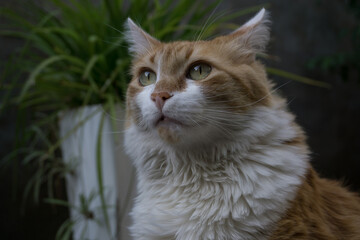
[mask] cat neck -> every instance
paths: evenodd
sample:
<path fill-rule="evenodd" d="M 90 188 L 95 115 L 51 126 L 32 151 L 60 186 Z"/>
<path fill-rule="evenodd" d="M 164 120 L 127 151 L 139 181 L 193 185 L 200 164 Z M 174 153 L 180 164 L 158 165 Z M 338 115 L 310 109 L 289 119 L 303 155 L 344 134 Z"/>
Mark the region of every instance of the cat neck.
<path fill-rule="evenodd" d="M 130 127 L 126 133 L 127 137 L 125 142 L 127 151 L 134 159 L 138 174 L 138 191 L 144 204 L 160 202 L 165 204 L 161 212 L 153 213 L 162 215 L 171 216 L 176 212 L 178 221 L 185 227 L 200 223 L 209 226 L 217 222 L 228 221 L 233 221 L 227 229 L 220 228 L 216 230 L 221 236 L 221 231 L 230 232 L 239 239 L 248 239 L 252 238 L 263 239 L 259 233 L 270 233 L 272 228 L 288 208 L 290 202 L 295 198 L 298 187 L 302 184 L 304 175 L 309 167 L 308 162 L 308 152 L 303 133 L 299 126 L 294 123 L 294 117 L 283 108 L 274 106 L 273 108 L 258 108 L 248 115 L 254 117 L 243 130 L 238 132 L 235 138 L 230 141 L 218 143 L 210 147 L 199 148 L 195 151 L 185 151 L 157 142 L 150 136 L 140 131 L 135 127 Z M 197 239 L 192 234 L 186 239 Z M 169 227 L 164 222 L 164 229 Z M 193 203 L 188 205 L 183 203 Z"/>

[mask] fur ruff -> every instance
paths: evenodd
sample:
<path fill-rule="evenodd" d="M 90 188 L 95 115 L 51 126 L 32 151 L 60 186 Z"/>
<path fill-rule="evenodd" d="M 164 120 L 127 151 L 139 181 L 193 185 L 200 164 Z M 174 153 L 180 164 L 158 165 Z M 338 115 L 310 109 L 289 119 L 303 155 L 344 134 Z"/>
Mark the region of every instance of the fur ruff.
<path fill-rule="evenodd" d="M 266 239 L 271 235 L 271 230 L 287 209 L 289 201 L 293 199 L 305 173 L 307 166 L 307 152 L 303 147 L 283 144 L 285 142 L 293 139 L 299 133 L 293 123 L 293 116 L 283 110 L 281 105 L 273 108 L 258 107 L 244 117 L 243 122 L 247 122 L 246 131 L 242 131 L 230 142 L 218 143 L 208 148 L 200 148 L 193 152 L 175 148 L 165 144 L 157 137 L 132 125 L 126 132 L 126 146 L 127 152 L 136 162 L 138 181 L 138 195 L 132 213 L 134 224 L 131 229 L 135 239 L 218 239 Z"/>

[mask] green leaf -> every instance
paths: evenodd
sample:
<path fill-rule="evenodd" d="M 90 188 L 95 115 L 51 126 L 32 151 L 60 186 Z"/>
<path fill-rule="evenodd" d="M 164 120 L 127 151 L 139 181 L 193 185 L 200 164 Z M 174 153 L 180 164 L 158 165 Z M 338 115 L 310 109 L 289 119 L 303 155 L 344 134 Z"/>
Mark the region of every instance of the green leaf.
<path fill-rule="evenodd" d="M 54 56 L 49 58 L 40 63 L 31 73 L 28 79 L 25 83 L 20 94 L 19 98 L 19 102 L 21 102 L 31 86 L 35 85 L 35 81 L 39 74 L 50 65 L 56 62 L 66 60 L 76 65 L 84 66 L 82 65 L 84 65 L 83 61 L 75 57 L 64 55 L 56 55 Z"/>
<path fill-rule="evenodd" d="M 27 33 L 22 32 L 18 31 L 10 30 L 1 30 L 0 33 L 0 35 L 9 37 L 13 37 L 23 39 L 30 39 L 33 37 Z"/>
<path fill-rule="evenodd" d="M 56 234 L 55 239 L 58 240 L 69 240 L 71 239 L 71 235 L 72 229 L 75 224 L 75 221 L 73 221 L 70 219 L 68 219 L 60 226 Z"/>
<path fill-rule="evenodd" d="M 96 63 L 99 59 L 99 56 L 97 55 L 95 55 L 91 57 L 86 66 L 83 74 L 82 78 L 85 79 L 89 78 L 89 76 L 91 73 L 91 71 L 94 67 Z"/>
<path fill-rule="evenodd" d="M 97 177 L 99 192 L 102 207 L 102 211 L 104 216 L 105 222 L 106 227 L 109 234 L 111 233 L 109 218 L 106 205 L 103 181 L 103 177 L 102 158 L 102 142 L 103 128 L 105 120 L 105 113 L 102 113 L 100 123 L 98 130 L 97 142 L 96 153 L 96 161 Z"/>
<path fill-rule="evenodd" d="M 274 68 L 268 67 L 266 69 L 268 73 L 274 75 L 285 78 L 289 79 L 303 83 L 319 87 L 327 88 L 331 88 L 331 85 L 327 83 L 300 76 L 286 71 Z"/>
<path fill-rule="evenodd" d="M 44 152 L 40 151 L 35 151 L 30 153 L 22 160 L 22 164 L 26 165 L 27 164 L 28 164 L 35 159 L 38 159 L 43 158 L 44 154 Z"/>
<path fill-rule="evenodd" d="M 49 65 L 53 63 L 64 59 L 64 57 L 62 56 L 54 56 L 45 60 L 37 66 L 37 67 L 30 75 L 30 76 L 24 85 L 24 86 L 20 94 L 19 101 L 20 102 L 22 101 L 25 95 L 31 86 L 35 84 L 35 80 L 38 75 Z"/>
<path fill-rule="evenodd" d="M 1 16 L 9 20 L 11 21 L 9 22 L 15 23 L 19 26 L 25 29 L 31 29 L 35 26 L 34 25 L 30 23 L 27 19 L 21 16 L 17 13 L 10 9 L 2 8 L 0 8 L 0 16 Z"/>
<path fill-rule="evenodd" d="M 60 199 L 48 198 L 43 200 L 45 201 L 43 202 L 51 204 L 56 205 L 72 208 L 76 208 L 75 206 L 68 202 Z"/>

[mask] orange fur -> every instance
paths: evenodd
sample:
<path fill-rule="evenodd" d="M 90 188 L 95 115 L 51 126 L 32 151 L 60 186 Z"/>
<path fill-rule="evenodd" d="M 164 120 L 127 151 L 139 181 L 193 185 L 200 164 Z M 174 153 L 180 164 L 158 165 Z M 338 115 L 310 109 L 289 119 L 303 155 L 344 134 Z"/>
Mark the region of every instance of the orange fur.
<path fill-rule="evenodd" d="M 310 168 L 302 186 L 299 189 L 296 197 L 292 202 L 290 207 L 286 212 L 282 219 L 278 223 L 270 239 L 273 240 L 306 240 L 310 239 L 327 240 L 360 240 L 360 198 L 355 194 L 351 193 L 340 186 L 337 182 L 319 178 L 314 170 Z"/>
<path fill-rule="evenodd" d="M 267 106 L 271 104 L 271 84 L 267 81 L 267 77 L 264 68 L 261 63 L 255 61 L 246 64 L 240 59 L 244 58 L 229 59 L 229 55 L 233 46 L 221 41 L 216 40 L 212 41 L 186 42 L 178 42 L 157 44 L 154 50 L 148 52 L 144 55 L 134 60 L 132 71 L 133 78 L 128 88 L 127 98 L 127 102 L 131 102 L 135 95 L 143 90 L 139 84 L 138 79 L 140 74 L 143 69 L 150 69 L 155 72 L 158 67 L 153 60 L 162 57 L 163 63 L 161 77 L 156 85 L 155 92 L 166 91 L 171 92 L 182 91 L 186 86 L 185 82 L 187 69 L 195 62 L 202 61 L 210 63 L 213 68 L 211 76 L 203 80 L 196 82 L 204 87 L 204 93 L 211 96 L 217 94 L 218 98 L 212 100 L 227 101 L 228 107 L 237 107 L 236 111 L 242 111 L 247 109 L 253 105 L 263 105 Z"/>

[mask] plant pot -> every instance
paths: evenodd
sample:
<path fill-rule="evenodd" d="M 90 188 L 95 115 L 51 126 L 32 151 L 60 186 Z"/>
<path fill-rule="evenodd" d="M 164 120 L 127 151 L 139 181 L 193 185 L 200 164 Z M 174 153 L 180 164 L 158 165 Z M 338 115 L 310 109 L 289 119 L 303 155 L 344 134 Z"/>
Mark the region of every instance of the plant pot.
<path fill-rule="evenodd" d="M 131 206 L 134 182 L 134 170 L 128 158 L 123 152 L 123 137 L 122 130 L 124 111 L 119 107 L 117 112 L 117 116 L 112 116 L 104 110 L 101 105 L 94 105 L 68 111 L 61 113 L 59 122 L 60 128 L 61 146 L 63 158 L 66 165 L 71 168 L 71 173 L 66 176 L 68 201 L 71 205 L 70 210 L 70 214 L 72 223 L 73 239 L 128 239 L 127 227 L 129 223 L 128 211 Z M 112 124 L 112 118 L 115 118 L 115 124 Z"/>

